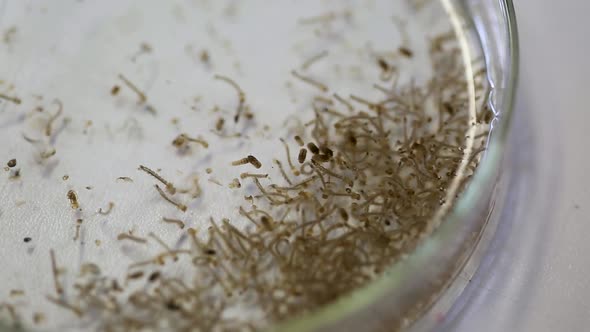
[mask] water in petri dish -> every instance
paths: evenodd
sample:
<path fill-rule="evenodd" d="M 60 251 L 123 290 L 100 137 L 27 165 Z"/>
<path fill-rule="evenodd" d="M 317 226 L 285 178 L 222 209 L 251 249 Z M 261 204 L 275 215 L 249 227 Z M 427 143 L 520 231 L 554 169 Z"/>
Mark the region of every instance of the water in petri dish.
<path fill-rule="evenodd" d="M 329 304 L 373 279 L 403 256 L 433 227 L 434 216 L 446 212 L 475 169 L 484 147 L 492 116 L 485 107 L 487 85 L 478 45 L 448 16 L 450 5 L 436 1 L 269 1 L 135 1 L 99 2 L 62 0 L 49 3 L 0 1 L 0 156 L 4 169 L 0 175 L 0 224 L 2 230 L 0 316 L 5 325 L 19 325 L 34 329 L 85 330 L 143 330 L 148 329 L 257 330 Z"/>

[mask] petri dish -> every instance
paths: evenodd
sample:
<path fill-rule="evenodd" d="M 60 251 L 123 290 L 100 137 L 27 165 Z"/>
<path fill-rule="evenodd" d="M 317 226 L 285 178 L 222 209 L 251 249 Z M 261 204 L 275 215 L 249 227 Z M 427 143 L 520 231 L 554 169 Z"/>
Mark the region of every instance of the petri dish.
<path fill-rule="evenodd" d="M 372 282 L 308 313 L 302 313 L 265 328 L 284 331 L 333 330 L 371 331 L 405 329 L 430 330 L 443 320 L 477 266 L 479 255 L 492 235 L 504 194 L 495 188 L 502 175 L 502 157 L 509 128 L 517 68 L 517 38 L 511 1 L 358 1 L 292 2 L 288 1 L 218 2 L 204 0 L 169 3 L 128 1 L 96 3 L 81 1 L 60 1 L 50 4 L 0 2 L 0 29 L 4 37 L 0 57 L 0 92 L 4 97 L 0 106 L 0 135 L 5 143 L 1 158 L 16 158 L 20 169 L 16 182 L 13 169 L 5 170 L 0 217 L 7 237 L 3 238 L 3 294 L 23 319 L 24 328 L 59 330 L 93 329 L 97 326 L 81 321 L 45 299 L 54 287 L 49 251 L 55 254 L 64 289 L 72 285 L 75 273 L 87 262 L 100 263 L 101 269 L 115 275 L 125 275 L 129 264 L 149 258 L 158 252 L 118 241 L 119 234 L 156 234 L 166 243 L 177 248 L 187 242 L 186 228 L 207 228 L 209 218 L 238 220 L 241 215 L 233 202 L 244 200 L 234 181 L 238 172 L 228 165 L 248 154 L 257 155 L 263 165 L 273 165 L 280 138 L 293 136 L 310 105 L 301 103 L 323 94 L 323 82 L 340 95 L 376 96 L 373 85 L 386 71 L 380 57 L 386 59 L 388 70 L 399 65 L 400 82 L 426 81 L 433 75 L 428 51 L 434 38 L 445 33 L 451 35 L 466 78 L 466 110 L 474 121 L 484 108 L 494 114 L 488 127 L 493 127 L 475 174 L 460 176 L 422 234 L 395 263 Z M 204 195 L 187 203 L 188 214 L 181 213 L 158 197 L 151 178 L 136 171 L 144 163 L 189 188 L 198 175 Z M 241 90 L 248 101 L 256 124 L 233 125 L 235 103 L 241 104 Z M 4 306 L 5 329 L 12 329 L 10 307 Z M 177 223 L 162 223 L 162 217 L 182 222 L 183 231 L 176 230 Z M 213 132 L 221 119 L 225 122 L 223 135 Z M 9 297 L 13 289 L 25 290 L 25 296 Z M 73 209 L 72 190 L 83 210 Z M 471 137 L 489 129 L 479 124 Z M 169 270 L 185 274 L 181 265 Z M 462 180 L 469 177 L 468 186 L 462 191 Z M 237 131 L 244 136 L 231 141 Z M 486 86 L 477 94 L 478 83 Z"/>

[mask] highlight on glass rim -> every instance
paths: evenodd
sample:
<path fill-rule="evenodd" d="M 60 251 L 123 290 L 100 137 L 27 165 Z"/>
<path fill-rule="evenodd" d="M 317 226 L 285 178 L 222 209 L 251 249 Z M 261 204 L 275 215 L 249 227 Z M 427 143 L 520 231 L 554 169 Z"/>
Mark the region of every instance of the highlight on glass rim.
<path fill-rule="evenodd" d="M 490 139 L 501 122 L 490 98 L 492 89 L 485 54 L 467 11 L 458 0 L 352 0 L 298 1 L 274 0 L 84 1 L 62 0 L 50 2 L 5 2 L 0 22 L 0 155 L 4 164 L 0 180 L 0 222 L 3 231 L 0 279 L 0 331 L 310 331 L 343 318 L 329 314 L 356 302 L 362 311 L 369 289 L 384 280 L 393 280 L 419 248 L 433 241 L 486 162 Z M 388 330 L 405 330 L 431 305 L 421 298 L 400 317 L 388 322 Z M 442 290 L 451 278 L 440 282 Z"/>

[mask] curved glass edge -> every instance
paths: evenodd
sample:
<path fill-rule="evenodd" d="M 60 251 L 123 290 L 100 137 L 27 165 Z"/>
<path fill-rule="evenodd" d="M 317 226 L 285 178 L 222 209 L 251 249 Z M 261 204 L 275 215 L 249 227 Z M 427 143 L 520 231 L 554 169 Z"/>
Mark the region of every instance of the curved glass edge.
<path fill-rule="evenodd" d="M 494 122 L 494 128 L 485 158 L 479 167 L 470 184 L 441 224 L 434 232 L 403 260 L 393 266 L 374 282 L 313 313 L 306 314 L 270 329 L 274 331 L 325 331 L 352 330 L 375 331 L 408 327 L 437 299 L 453 280 L 472 254 L 481 236 L 493 203 L 495 184 L 500 174 L 500 166 L 503 161 L 503 154 L 510 128 L 518 71 L 518 36 L 513 4 L 511 0 L 498 0 L 501 21 L 496 28 L 504 28 L 500 33 L 506 35 L 499 38 L 507 44 L 502 46 L 506 51 L 497 59 L 485 59 L 489 61 L 500 61 L 500 71 L 491 70 L 489 74 L 493 87 L 490 102 L 497 117 Z M 475 0 L 457 1 L 458 6 L 465 8 L 479 1 Z M 482 40 L 484 45 L 490 41 Z"/>
<path fill-rule="evenodd" d="M 512 149 L 505 145 L 502 154 L 503 161 L 490 203 L 488 216 L 481 225 L 481 230 L 479 236 L 473 240 L 473 248 L 466 258 L 463 266 L 459 268 L 456 275 L 439 295 L 435 302 L 410 326 L 409 331 L 423 331 L 441 328 L 448 328 L 449 322 L 460 318 L 463 309 L 474 290 L 468 286 L 482 265 L 486 264 L 485 260 L 488 250 L 496 240 L 496 232 L 506 216 L 505 209 L 510 204 L 507 200 L 519 179 L 515 177 L 511 169 L 513 158 L 508 155 Z M 505 79 L 504 65 L 509 59 L 518 60 L 511 56 L 509 50 L 511 37 L 507 33 L 511 29 L 502 29 L 505 25 L 503 19 L 508 13 L 503 3 L 484 0 L 463 0 L 464 5 L 468 12 L 477 33 L 477 37 L 481 42 L 485 58 L 488 75 L 488 79 L 491 89 L 487 104 L 497 117 L 503 116 L 502 107 L 497 107 L 505 96 L 501 95 L 507 88 L 506 83 L 511 84 L 510 80 Z M 514 130 L 507 135 L 511 138 L 514 134 Z M 493 13 L 506 13 L 501 16 Z"/>

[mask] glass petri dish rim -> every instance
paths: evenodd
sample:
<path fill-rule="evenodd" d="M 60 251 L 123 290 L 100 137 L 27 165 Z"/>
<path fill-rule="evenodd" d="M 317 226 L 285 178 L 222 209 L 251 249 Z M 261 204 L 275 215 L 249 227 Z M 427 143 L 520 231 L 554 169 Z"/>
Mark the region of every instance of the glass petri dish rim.
<path fill-rule="evenodd" d="M 329 305 L 310 313 L 306 313 L 270 328 L 269 331 L 304 331 L 323 330 L 326 326 L 335 325 L 349 315 L 369 309 L 370 305 L 377 302 L 384 294 L 395 294 L 396 290 L 401 290 L 410 279 L 414 287 L 418 284 L 431 285 L 438 282 L 426 273 L 416 276 L 406 270 L 410 267 L 415 271 L 422 269 L 428 272 L 428 264 L 432 264 L 434 253 L 449 249 L 443 247 L 448 245 L 448 238 L 467 216 L 475 203 L 485 198 L 486 190 L 495 183 L 497 171 L 501 166 L 511 123 L 518 77 L 519 65 L 519 47 L 516 17 L 512 0 L 497 0 L 500 4 L 504 32 L 506 36 L 507 63 L 505 69 L 507 78 L 505 87 L 501 91 L 503 97 L 500 104 L 494 106 L 502 111 L 489 143 L 485 159 L 479 166 L 469 185 L 446 215 L 442 216 L 440 226 L 400 262 L 395 264 L 385 271 L 380 278 Z M 469 249 L 468 257 L 477 245 L 477 240 Z M 391 311 L 399 308 L 387 308 Z M 435 299 L 441 295 L 434 294 Z M 457 275 L 455 270 L 453 278 Z M 449 280 L 447 285 L 453 281 Z M 460 270 L 460 265 L 456 270 Z"/>

